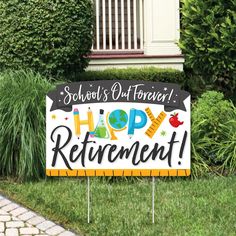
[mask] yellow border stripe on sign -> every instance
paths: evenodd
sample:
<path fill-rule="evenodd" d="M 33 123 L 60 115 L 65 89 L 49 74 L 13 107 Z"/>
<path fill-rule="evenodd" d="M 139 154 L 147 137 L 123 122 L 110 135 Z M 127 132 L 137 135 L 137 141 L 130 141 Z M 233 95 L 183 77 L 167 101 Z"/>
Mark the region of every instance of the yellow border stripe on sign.
<path fill-rule="evenodd" d="M 118 169 L 96 169 L 98 170 L 90 169 L 83 170 L 81 169 L 74 170 L 62 169 L 47 169 L 46 171 L 46 175 L 49 176 L 189 176 L 190 174 L 190 169 L 124 169 L 126 170 Z"/>

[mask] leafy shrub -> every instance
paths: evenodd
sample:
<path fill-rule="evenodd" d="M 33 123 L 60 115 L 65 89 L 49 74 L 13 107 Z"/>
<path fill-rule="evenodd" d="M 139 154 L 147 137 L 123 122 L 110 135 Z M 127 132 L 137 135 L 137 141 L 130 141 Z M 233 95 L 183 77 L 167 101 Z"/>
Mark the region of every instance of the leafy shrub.
<path fill-rule="evenodd" d="M 199 123 L 203 121 L 206 121 L 200 125 L 206 135 L 212 138 L 216 141 L 218 141 L 220 137 L 220 136 L 217 132 L 217 130 L 220 124 L 224 124 L 226 122 L 230 119 L 234 117 L 234 108 L 233 103 L 227 100 L 224 100 L 224 96 L 222 93 L 214 91 L 210 91 L 205 93 L 198 99 L 197 103 L 193 105 L 192 117 L 195 122 Z"/>
<path fill-rule="evenodd" d="M 27 72 L 20 71 L 16 72 L 10 72 L 0 74 L 0 126 L 0 175 L 9 176 L 14 176 L 20 180 L 27 179 L 38 178 L 44 176 L 45 170 L 45 97 L 48 91 L 52 89 L 51 83 L 40 76 L 29 71 Z"/>
<path fill-rule="evenodd" d="M 236 40 L 235 42 L 236 34 L 236 13 L 235 15 L 236 4 L 236 0 L 230 0 L 226 1 L 222 0 L 215 1 L 209 0 L 202 1 L 188 0 L 182 0 L 183 4 L 182 11 L 182 31 L 180 44 L 186 59 L 186 66 L 192 68 L 194 72 L 204 75 L 205 79 L 209 81 L 210 77 L 224 88 L 227 86 L 227 88 L 233 90 L 236 84 Z"/>
<path fill-rule="evenodd" d="M 230 120 L 223 124 L 220 124 L 218 131 L 221 135 L 221 141 L 219 142 L 215 142 L 214 145 L 212 152 L 216 154 L 217 161 L 221 163 L 220 169 L 221 173 L 235 173 L 236 167 L 236 108 L 235 110 L 235 118 Z"/>
<path fill-rule="evenodd" d="M 93 19 L 92 0 L 66 0 L 62 1 L 56 0 L 46 0 L 42 1 L 36 0 L 1 0 L 0 5 L 0 69 L 11 68 L 13 69 L 30 68 L 45 75 L 54 75 L 65 74 L 75 70 L 81 71 L 86 67 L 88 62 L 85 57 L 90 51 L 92 40 L 92 25 Z"/>
<path fill-rule="evenodd" d="M 201 122 L 194 119 L 192 119 L 191 136 L 191 177 L 195 178 L 201 176 L 206 175 L 210 170 L 210 163 L 204 158 L 203 153 L 206 154 L 208 150 L 209 146 L 209 143 L 212 141 L 208 138 L 203 136 L 204 131 L 201 126 L 205 123 L 205 119 Z"/>
<path fill-rule="evenodd" d="M 81 73 L 74 77 L 70 78 L 70 79 L 74 81 L 99 80 L 143 80 L 165 82 L 169 82 L 176 83 L 181 85 L 184 84 L 185 76 L 184 78 L 184 73 L 180 71 L 172 69 L 161 69 L 153 67 L 148 67 L 150 68 L 142 68 L 138 69 L 134 68 L 120 69 L 107 69 L 103 71 L 89 71 Z"/>
<path fill-rule="evenodd" d="M 204 174 L 210 168 L 214 170 L 222 172 L 225 171 L 232 173 L 236 170 L 236 150 L 235 146 L 236 142 L 236 109 L 232 102 L 225 100 L 223 94 L 215 91 L 210 91 L 203 94 L 193 106 L 192 113 L 192 157 L 193 163 L 197 163 L 195 170 L 200 166 L 200 169 L 196 171 L 196 175 L 201 174 L 201 170 Z"/>

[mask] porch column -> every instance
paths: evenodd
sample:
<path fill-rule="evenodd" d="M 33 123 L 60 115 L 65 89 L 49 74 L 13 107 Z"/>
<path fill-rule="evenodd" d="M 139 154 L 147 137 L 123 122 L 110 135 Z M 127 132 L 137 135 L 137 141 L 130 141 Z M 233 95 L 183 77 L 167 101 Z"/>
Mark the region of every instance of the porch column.
<path fill-rule="evenodd" d="M 180 55 L 181 52 L 177 44 L 180 36 L 179 27 L 180 29 L 179 0 L 144 0 L 144 54 L 149 55 Z"/>

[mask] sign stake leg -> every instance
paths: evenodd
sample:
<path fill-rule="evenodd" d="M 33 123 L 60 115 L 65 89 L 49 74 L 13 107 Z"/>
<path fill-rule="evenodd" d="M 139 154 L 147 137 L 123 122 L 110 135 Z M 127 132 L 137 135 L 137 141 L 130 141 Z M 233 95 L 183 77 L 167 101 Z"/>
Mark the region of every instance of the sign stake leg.
<path fill-rule="evenodd" d="M 155 219 L 155 201 L 154 203 L 155 197 L 155 178 L 156 177 L 152 176 L 152 222 L 154 225 Z"/>
<path fill-rule="evenodd" d="M 88 217 L 87 215 L 88 219 L 87 217 L 88 223 L 90 223 L 90 179 L 91 178 L 87 177 L 87 204 L 88 202 L 87 207 L 87 211 Z"/>

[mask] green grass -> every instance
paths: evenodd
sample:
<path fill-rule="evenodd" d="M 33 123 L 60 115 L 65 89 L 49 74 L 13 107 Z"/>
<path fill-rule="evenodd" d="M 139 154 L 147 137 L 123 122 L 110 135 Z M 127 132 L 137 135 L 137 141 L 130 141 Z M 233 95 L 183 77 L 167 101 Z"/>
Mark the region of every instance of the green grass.
<path fill-rule="evenodd" d="M 156 222 L 153 226 L 151 222 L 151 182 L 147 180 L 132 182 L 127 181 L 123 182 L 109 183 L 96 178 L 91 178 L 92 210 L 92 224 L 87 224 L 86 182 L 82 179 L 62 179 L 51 181 L 46 181 L 18 184 L 5 179 L 0 182 L 0 192 L 21 203 L 47 217 L 60 223 L 66 227 L 87 235 L 199 235 L 212 235 L 216 236 L 229 235 L 235 235 L 236 229 L 235 217 L 236 205 L 236 177 L 214 177 L 216 178 L 190 181 L 191 180 L 183 180 L 162 181 L 157 178 L 156 185 L 156 194 L 155 199 L 156 209 L 155 214 Z"/>

